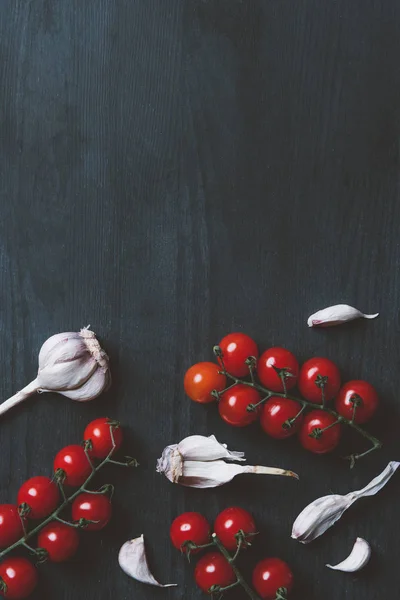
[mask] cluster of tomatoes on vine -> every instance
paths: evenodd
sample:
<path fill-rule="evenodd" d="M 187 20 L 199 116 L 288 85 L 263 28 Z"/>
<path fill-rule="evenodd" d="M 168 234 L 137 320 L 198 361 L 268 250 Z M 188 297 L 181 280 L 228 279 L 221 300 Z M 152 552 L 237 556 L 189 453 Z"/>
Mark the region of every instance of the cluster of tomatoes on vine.
<path fill-rule="evenodd" d="M 224 421 L 235 427 L 244 427 L 259 419 L 263 430 L 274 439 L 285 439 L 297 433 L 302 446 L 312 452 L 320 454 L 332 451 L 338 445 L 341 435 L 341 423 L 360 425 L 366 422 L 374 415 L 378 406 L 378 396 L 373 386 L 366 381 L 354 380 L 341 385 L 341 377 L 337 365 L 329 359 L 317 357 L 309 359 L 301 366 L 293 353 L 281 347 L 270 348 L 260 355 L 255 340 L 242 333 L 233 333 L 224 337 L 214 350 L 219 364 L 208 362 L 199 362 L 188 369 L 184 378 L 184 388 L 189 398 L 201 404 L 219 400 L 219 413 Z M 287 393 L 297 386 L 302 398 L 294 398 Z M 327 403 L 335 398 L 335 411 L 326 407 Z M 305 408 L 312 409 L 306 413 Z"/>
<path fill-rule="evenodd" d="M 257 533 L 255 521 L 249 512 L 239 507 L 231 507 L 222 511 L 217 517 L 214 523 L 213 534 L 208 520 L 201 514 L 197 512 L 186 512 L 177 517 L 173 522 L 170 529 L 170 536 L 173 546 L 190 556 L 199 552 L 203 549 L 214 547 L 212 551 L 208 552 L 199 559 L 195 568 L 194 576 L 196 583 L 201 590 L 210 594 L 220 594 L 229 589 L 244 584 L 246 592 L 248 587 L 237 568 L 232 567 L 241 549 L 250 546 L 253 538 Z M 293 586 L 294 578 L 289 566 L 282 560 L 278 558 L 265 558 L 257 563 L 252 574 L 252 586 L 258 595 L 250 596 L 268 600 L 285 599 Z"/>
<path fill-rule="evenodd" d="M 118 449 L 122 444 L 123 434 L 119 425 L 112 428 L 112 434 L 108 418 L 100 418 L 93 421 L 86 427 L 83 438 L 85 441 L 83 445 L 69 445 L 60 450 L 54 460 L 54 477 L 36 476 L 24 482 L 18 492 L 16 504 L 0 504 L 0 559 L 15 547 L 26 547 L 40 563 L 46 560 L 57 563 L 67 561 L 76 553 L 79 545 L 79 529 L 84 528 L 89 531 L 97 531 L 106 526 L 112 516 L 112 507 L 110 498 L 106 493 L 86 491 L 76 493 L 71 506 L 71 522 L 66 521 L 58 516 L 57 506 L 68 503 L 65 494 L 66 489 L 81 488 L 93 471 L 93 465 L 98 460 L 102 461 L 113 451 Z M 19 599 L 28 597 L 34 590 L 38 582 L 38 573 L 36 567 L 24 557 L 9 557 L 0 562 L 0 595 L 10 599 Z M 32 548 L 25 541 L 36 533 L 29 530 L 30 526 L 37 530 L 36 548 Z"/>

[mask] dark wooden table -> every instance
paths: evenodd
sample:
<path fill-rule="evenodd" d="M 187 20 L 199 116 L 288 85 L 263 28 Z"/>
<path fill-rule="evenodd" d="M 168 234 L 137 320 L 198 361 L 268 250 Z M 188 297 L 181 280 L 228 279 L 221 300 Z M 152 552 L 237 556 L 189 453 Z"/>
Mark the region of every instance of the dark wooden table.
<path fill-rule="evenodd" d="M 168 532 L 171 519 L 184 510 L 202 510 L 211 520 L 226 505 L 240 505 L 253 512 L 262 534 L 245 559 L 245 571 L 264 555 L 278 555 L 290 562 L 297 577 L 293 600 L 374 600 L 397 597 L 400 584 L 398 561 L 400 476 L 377 497 L 360 502 L 325 536 L 306 548 L 290 539 L 291 522 L 308 501 L 332 491 L 342 493 L 362 487 L 392 459 L 398 459 L 398 369 L 400 266 L 399 224 L 400 4 L 395 0 L 245 0 L 3 0 L 0 6 L 1 89 L 0 94 L 0 323 L 1 396 L 5 399 L 34 378 L 39 347 L 49 335 L 91 324 L 111 356 L 114 386 L 96 402 L 80 405 L 55 394 L 34 398 L 1 420 L 0 502 L 14 502 L 20 483 L 31 475 L 51 473 L 52 459 L 62 445 L 79 442 L 86 422 L 104 414 L 120 419 L 126 427 L 126 450 L 139 458 L 140 469 L 128 473 L 111 467 L 103 479 L 116 483 L 115 517 L 106 531 L 85 535 L 78 556 L 71 564 L 41 566 L 41 586 L 34 599 L 81 600 L 202 598 L 193 581 L 192 569 L 170 546 Z M 199 406 L 184 397 L 182 376 L 191 363 L 212 358 L 211 346 L 231 330 L 243 330 L 256 338 L 262 348 L 284 344 L 302 359 L 322 354 L 338 362 L 344 378 L 366 378 L 379 389 L 383 409 L 371 428 L 385 439 L 385 447 L 351 472 L 338 454 L 319 458 L 300 449 L 295 439 L 282 444 L 265 437 L 257 426 L 242 431 L 225 426 L 215 407 Z M 289 467 L 300 473 L 301 481 L 247 476 L 218 490 L 196 491 L 174 486 L 155 472 L 155 462 L 164 446 L 193 433 L 214 434 L 232 448 L 245 451 L 249 462 Z M 152 567 L 158 579 L 179 583 L 178 589 L 158 590 L 133 582 L 118 569 L 117 551 L 125 539 L 145 533 Z M 306 320 L 311 311 L 343 301 L 370 312 L 381 311 L 380 319 L 322 331 L 308 330 Z M 370 566 L 355 576 L 330 571 L 323 565 L 344 559 L 358 535 L 369 540 L 374 550 Z"/>

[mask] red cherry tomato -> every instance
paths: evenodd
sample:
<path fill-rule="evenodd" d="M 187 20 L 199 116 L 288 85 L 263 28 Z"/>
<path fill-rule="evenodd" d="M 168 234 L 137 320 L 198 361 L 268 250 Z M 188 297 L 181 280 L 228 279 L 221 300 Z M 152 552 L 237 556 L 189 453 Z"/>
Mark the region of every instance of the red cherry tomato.
<path fill-rule="evenodd" d="M 266 558 L 259 562 L 254 569 L 252 579 L 255 590 L 263 600 L 275 600 L 279 589 L 284 588 L 288 593 L 292 590 L 294 580 L 293 575 L 288 565 L 282 560 L 278 558 Z"/>
<path fill-rule="evenodd" d="M 311 402 L 318 403 L 322 403 L 322 389 L 321 385 L 325 382 L 323 390 L 326 402 L 330 400 L 339 392 L 341 381 L 339 369 L 333 362 L 328 359 L 315 357 L 310 359 L 303 364 L 300 370 L 298 381 L 298 385 L 300 392 L 303 397 Z"/>
<path fill-rule="evenodd" d="M 52 522 L 41 531 L 38 536 L 38 547 L 43 548 L 47 551 L 49 560 L 53 562 L 63 562 L 69 560 L 77 551 L 79 544 L 79 535 L 76 529 L 59 522 Z"/>
<path fill-rule="evenodd" d="M 60 499 L 60 494 L 56 483 L 47 477 L 43 476 L 38 476 L 30 479 L 23 483 L 19 490 L 17 498 L 18 505 L 25 504 L 29 506 L 30 510 L 26 516 L 31 519 L 41 519 L 46 517 L 54 511 L 59 503 Z"/>
<path fill-rule="evenodd" d="M 23 536 L 23 529 L 17 506 L 9 504 L 2 504 L 0 507 L 0 548 L 5 548 L 11 545 Z"/>
<path fill-rule="evenodd" d="M 214 531 L 215 533 L 227 550 L 233 551 L 237 549 L 238 541 L 235 536 L 242 530 L 245 534 L 255 534 L 257 530 L 253 517 L 249 512 L 239 507 L 230 507 L 221 512 L 217 517 L 214 524 Z M 246 542 L 251 542 L 252 535 L 246 537 Z"/>
<path fill-rule="evenodd" d="M 106 526 L 110 519 L 112 514 L 112 507 L 110 499 L 106 496 L 102 494 L 81 493 L 74 501 L 72 505 L 72 517 L 74 521 L 78 521 L 82 518 L 95 522 L 87 525 L 85 529 L 89 531 L 95 531 L 103 529 Z"/>
<path fill-rule="evenodd" d="M 84 440 L 90 440 L 92 444 L 92 449 L 88 451 L 91 458 L 104 459 L 108 456 L 113 448 L 112 438 L 110 431 L 112 420 L 105 417 L 102 417 L 90 422 L 87 426 L 84 432 Z M 112 431 L 115 447 L 115 452 L 121 447 L 123 440 L 123 434 L 121 426 L 117 425 L 118 426 L 112 426 Z"/>
<path fill-rule="evenodd" d="M 359 380 L 355 380 L 344 384 L 340 390 L 336 400 L 336 409 L 339 414 L 347 419 L 352 420 L 354 414 L 354 422 L 361 424 L 366 422 L 373 416 L 377 409 L 379 403 L 379 399 L 376 391 L 374 387 L 366 381 Z M 354 412 L 355 404 L 357 407 Z"/>
<path fill-rule="evenodd" d="M 187 395 L 193 400 L 199 403 L 208 403 L 214 401 L 215 397 L 210 393 L 214 390 L 221 391 L 226 387 L 226 377 L 220 371 L 220 367 L 214 363 L 208 362 L 200 362 L 189 368 L 184 377 L 184 388 Z"/>
<path fill-rule="evenodd" d="M 210 540 L 210 526 L 206 518 L 198 512 L 187 512 L 178 516 L 171 525 L 170 532 L 170 536 L 173 546 L 179 550 L 183 550 L 182 546 L 185 542 L 190 541 L 199 546 L 207 544 Z M 191 553 L 195 553 L 199 550 L 191 550 Z"/>
<path fill-rule="evenodd" d="M 254 340 L 245 334 L 241 333 L 231 333 L 223 338 L 220 343 L 219 346 L 222 352 L 222 359 L 227 372 L 237 377 L 242 377 L 249 374 L 249 369 L 245 362 L 247 358 L 252 356 L 257 358 L 259 354 L 257 346 Z"/>
<path fill-rule="evenodd" d="M 194 575 L 196 583 L 204 592 L 209 592 L 210 588 L 213 586 L 225 587 L 235 582 L 236 578 L 232 568 L 226 559 L 218 552 L 211 552 L 203 556 L 198 562 L 196 566 Z"/>
<path fill-rule="evenodd" d="M 322 410 L 313 410 L 305 416 L 304 420 L 299 433 L 299 438 L 302 445 L 305 449 L 317 454 L 322 454 L 330 452 L 338 445 L 341 434 L 341 428 L 340 424 L 333 425 L 337 419 L 334 416 Z M 318 431 L 328 427 L 330 428 L 324 431 L 318 436 Z"/>
<path fill-rule="evenodd" d="M 253 388 L 243 384 L 237 384 L 222 394 L 218 405 L 220 415 L 225 422 L 233 426 L 240 427 L 246 426 L 255 421 L 258 417 L 259 411 L 259 407 L 254 411 L 248 412 L 247 407 L 252 404 L 257 404 L 261 398 L 260 394 Z"/>
<path fill-rule="evenodd" d="M 38 583 L 38 574 L 36 568 L 26 558 L 13 557 L 4 560 L 0 565 L 0 577 L 5 586 L 4 590 L 0 588 L 0 594 L 10 600 L 18 600 L 26 598 L 34 591 Z"/>
<path fill-rule="evenodd" d="M 289 390 L 295 386 L 297 381 L 299 370 L 299 365 L 295 356 L 289 351 L 280 347 L 274 347 L 265 351 L 260 357 L 257 363 L 257 374 L 262 384 L 270 390 L 277 392 L 284 392 L 284 387 L 282 378 L 284 378 L 286 390 Z"/>
<path fill-rule="evenodd" d="M 303 415 L 297 418 L 291 427 L 285 425 L 289 420 L 295 418 L 301 409 L 301 405 L 297 402 L 287 398 L 273 396 L 262 406 L 260 417 L 260 422 L 262 427 L 267 434 L 276 439 L 284 439 L 290 437 L 298 431 L 303 421 Z"/>
<path fill-rule="evenodd" d="M 92 471 L 92 469 L 88 459 L 82 446 L 78 445 L 69 445 L 60 450 L 57 454 L 54 460 L 54 473 L 59 469 L 63 470 L 66 476 L 63 484 L 74 487 L 79 487 L 84 483 Z"/>

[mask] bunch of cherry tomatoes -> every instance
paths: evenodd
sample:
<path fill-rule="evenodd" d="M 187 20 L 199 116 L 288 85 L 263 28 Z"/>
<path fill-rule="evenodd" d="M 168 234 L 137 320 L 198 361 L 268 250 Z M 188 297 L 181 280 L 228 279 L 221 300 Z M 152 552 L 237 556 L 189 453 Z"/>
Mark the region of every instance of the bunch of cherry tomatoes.
<path fill-rule="evenodd" d="M 40 520 L 45 519 L 44 526 L 39 532 L 37 538 L 37 546 L 42 556 L 53 562 L 62 562 L 71 558 L 79 548 L 79 534 L 76 525 L 83 519 L 87 522 L 84 528 L 90 531 L 100 530 L 110 521 L 112 509 L 110 498 L 103 494 L 81 492 L 73 501 L 71 509 L 72 526 L 51 517 L 63 500 L 60 493 L 60 487 L 54 480 L 44 476 L 35 476 L 24 482 L 20 488 L 17 497 L 17 504 L 0 504 L 0 549 L 8 548 L 24 538 L 31 522 L 35 528 Z M 28 597 L 34 590 L 38 582 L 37 568 L 26 558 L 18 557 L 9 557 L 0 562 L 0 594 L 9 599 L 20 599 Z M 65 488 L 80 488 L 85 482 L 92 471 L 92 465 L 87 456 L 83 445 L 69 445 L 59 451 L 54 460 L 54 472 L 63 482 Z M 113 428 L 114 445 L 111 437 L 109 419 L 100 418 L 93 421 L 86 427 L 83 439 L 91 442 L 88 451 L 91 461 L 104 460 L 115 446 L 115 451 L 121 446 L 123 437 L 120 427 Z"/>
<path fill-rule="evenodd" d="M 255 340 L 242 333 L 232 333 L 223 338 L 217 348 L 218 364 L 210 362 L 200 362 L 189 368 L 184 377 L 184 388 L 189 398 L 200 403 L 207 403 L 219 398 L 219 413 L 223 420 L 232 426 L 244 427 L 259 419 L 263 430 L 273 438 L 283 439 L 298 433 L 300 442 L 308 451 L 320 454 L 332 451 L 338 445 L 341 435 L 341 426 L 335 414 L 323 410 L 322 405 L 334 399 L 337 415 L 357 424 L 365 424 L 374 414 L 378 406 L 378 396 L 373 386 L 366 381 L 354 380 L 341 385 L 341 378 L 338 366 L 329 359 L 317 357 L 307 360 L 301 367 L 293 353 L 281 347 L 270 348 L 260 355 Z M 286 393 L 296 386 L 304 400 L 315 405 L 321 404 L 321 409 L 313 407 L 307 414 L 303 414 L 304 405 Z M 239 380 L 249 375 L 249 366 L 257 376 L 260 384 L 250 382 L 244 383 Z M 268 392 L 268 399 L 263 403 L 263 391 Z M 230 379 L 235 382 L 231 386 Z"/>
<path fill-rule="evenodd" d="M 236 552 L 239 542 L 243 547 L 250 545 L 252 537 L 257 533 L 255 521 L 249 512 L 239 507 L 230 507 L 221 512 L 216 518 L 213 529 L 218 539 L 228 552 Z M 177 517 L 173 522 L 170 529 L 170 536 L 173 546 L 183 552 L 198 553 L 203 546 L 211 545 L 211 528 L 209 522 L 202 514 L 195 512 L 186 512 Z M 288 565 L 282 560 L 278 558 L 265 558 L 255 566 L 252 576 L 252 586 L 263 600 L 276 600 L 278 590 L 285 590 L 285 594 L 290 592 L 293 586 L 293 575 Z M 225 556 L 216 549 L 201 557 L 197 563 L 194 576 L 196 583 L 201 590 L 210 594 L 215 589 L 225 588 L 237 582 L 237 576 Z"/>

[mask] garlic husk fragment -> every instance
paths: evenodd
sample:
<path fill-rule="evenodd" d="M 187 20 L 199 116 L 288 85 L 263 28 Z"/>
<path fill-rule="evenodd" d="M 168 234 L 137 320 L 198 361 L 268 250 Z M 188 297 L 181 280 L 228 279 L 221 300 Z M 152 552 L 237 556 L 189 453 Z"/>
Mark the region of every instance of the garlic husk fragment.
<path fill-rule="evenodd" d="M 139 537 L 128 541 L 121 547 L 118 558 L 119 565 L 127 575 L 140 582 L 162 588 L 175 586 L 178 584 L 161 584 L 155 579 L 150 570 L 148 565 L 143 534 Z"/>
<path fill-rule="evenodd" d="M 371 314 L 365 314 L 353 307 L 345 304 L 338 304 L 322 309 L 311 315 L 308 319 L 307 323 L 309 327 L 325 327 L 334 326 L 360 318 L 373 319 L 379 316 L 379 313 Z"/>
<path fill-rule="evenodd" d="M 36 379 L 23 389 L 0 405 L 0 416 L 12 407 L 36 393 L 51 392 L 56 392 L 78 401 L 88 401 L 95 398 L 108 388 L 111 382 L 108 357 L 100 345 L 94 332 L 87 327 L 82 329 L 78 332 L 67 332 L 54 335 L 44 342 L 39 353 L 39 367 Z"/>
<path fill-rule="evenodd" d="M 333 570 L 337 570 L 345 572 L 354 572 L 358 571 L 367 565 L 370 559 L 371 555 L 371 548 L 368 542 L 364 538 L 357 537 L 356 541 L 350 554 L 346 559 L 336 565 L 332 565 L 328 564 L 326 566 Z"/>
<path fill-rule="evenodd" d="M 229 482 L 237 475 L 247 473 L 291 476 L 297 478 L 299 477 L 294 472 L 272 467 L 231 464 L 224 461 L 245 461 L 244 452 L 230 452 L 225 445 L 219 443 L 213 435 L 208 437 L 196 435 L 186 438 L 178 444 L 167 446 L 164 450 L 161 457 L 157 462 L 157 471 L 165 475 L 171 482 L 180 484 L 188 487 L 205 488 L 217 487 Z"/>
<path fill-rule="evenodd" d="M 360 498 L 374 495 L 380 491 L 391 478 L 400 465 L 400 463 L 392 460 L 383 471 L 361 490 L 349 493 L 345 495 L 330 495 L 319 498 L 309 504 L 297 517 L 293 525 L 291 537 L 303 543 L 307 543 L 312 541 L 321 535 L 334 524 L 353 503 Z"/>

